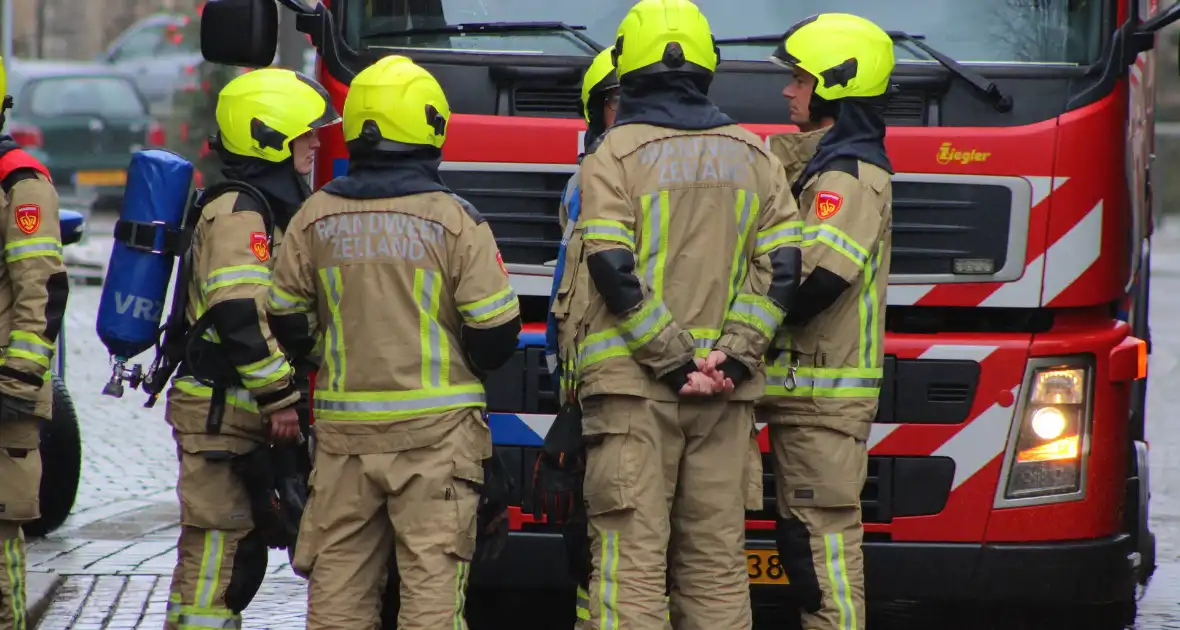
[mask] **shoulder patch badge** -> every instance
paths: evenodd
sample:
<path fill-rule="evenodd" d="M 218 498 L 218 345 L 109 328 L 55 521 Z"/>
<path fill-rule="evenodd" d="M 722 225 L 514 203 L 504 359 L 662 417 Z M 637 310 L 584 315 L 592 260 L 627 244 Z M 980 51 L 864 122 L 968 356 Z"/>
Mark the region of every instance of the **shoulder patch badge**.
<path fill-rule="evenodd" d="M 267 262 L 270 258 L 269 238 L 265 232 L 252 232 L 250 236 L 250 246 L 253 253 L 260 262 Z"/>
<path fill-rule="evenodd" d="M 501 253 L 497 250 L 496 258 L 500 268 L 505 275 L 505 277 L 509 275 L 504 264 Z"/>
<path fill-rule="evenodd" d="M 18 228 L 25 234 L 34 234 L 38 229 L 41 222 L 41 210 L 38 204 L 25 204 L 15 208 L 15 221 Z"/>
<path fill-rule="evenodd" d="M 829 191 L 821 191 L 816 194 L 815 203 L 815 215 L 821 220 L 827 220 L 836 214 L 841 208 L 843 202 L 843 198 L 840 194 Z"/>

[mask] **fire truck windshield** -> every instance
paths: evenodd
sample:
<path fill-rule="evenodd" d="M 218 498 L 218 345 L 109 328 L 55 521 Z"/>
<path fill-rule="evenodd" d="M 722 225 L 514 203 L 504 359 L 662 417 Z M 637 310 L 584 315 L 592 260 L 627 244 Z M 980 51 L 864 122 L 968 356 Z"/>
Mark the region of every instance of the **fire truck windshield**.
<path fill-rule="evenodd" d="M 696 0 L 710 21 L 717 39 L 732 39 L 786 28 L 804 17 L 821 12 L 849 12 L 872 19 L 885 29 L 924 34 L 926 43 L 962 63 L 1090 65 L 1099 59 L 1105 35 L 1108 31 L 1108 0 L 903 0 L 892 2 L 865 0 Z M 608 45 L 614 41 L 617 26 L 634 0 L 342 0 L 343 35 L 352 48 L 410 48 L 470 52 L 578 56 L 591 56 L 595 53 L 586 40 Z M 541 22 L 587 27 L 576 30 L 567 28 L 497 29 L 459 33 L 447 28 L 461 23 L 536 23 Z M 723 46 L 722 59 L 764 60 L 772 44 L 753 43 Z M 898 42 L 898 61 L 931 62 L 929 55 L 905 42 Z"/>

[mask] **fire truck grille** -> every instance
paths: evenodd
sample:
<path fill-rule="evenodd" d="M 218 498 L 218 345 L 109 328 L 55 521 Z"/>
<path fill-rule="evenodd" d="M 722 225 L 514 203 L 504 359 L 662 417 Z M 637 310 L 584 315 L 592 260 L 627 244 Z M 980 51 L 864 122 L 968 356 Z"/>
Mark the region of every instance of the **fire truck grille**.
<path fill-rule="evenodd" d="M 993 281 L 1009 261 L 1009 231 L 1022 226 L 1014 225 L 1013 189 L 1003 185 L 988 185 L 975 183 L 914 181 L 912 175 L 897 176 L 893 188 L 893 237 L 891 275 L 896 283 L 898 276 L 926 282 Z M 544 166 L 533 171 L 457 170 L 451 165 L 444 164 L 443 178 L 452 189 L 470 202 L 488 219 L 506 263 L 541 264 L 555 260 L 562 235 L 557 219 L 561 195 L 571 171 Z"/>
<path fill-rule="evenodd" d="M 558 219 L 558 209 L 562 192 L 570 176 L 571 172 L 469 171 L 451 170 L 444 163 L 443 180 L 452 190 L 475 206 L 487 220 L 497 240 L 505 263 L 542 264 L 556 259 L 558 247 L 562 236 Z"/>
<path fill-rule="evenodd" d="M 892 457 L 870 456 L 868 464 L 868 473 L 861 495 L 862 520 L 866 523 L 889 523 L 896 517 L 935 515 L 943 510 L 949 497 L 955 467 L 952 459 L 944 457 Z M 747 512 L 747 520 L 776 520 L 778 512 L 778 503 L 775 480 L 773 454 L 763 454 L 763 510 Z"/>
<path fill-rule="evenodd" d="M 928 108 L 927 96 L 921 92 L 902 92 L 888 98 L 885 109 L 884 116 L 886 124 L 893 126 L 924 126 L 927 120 Z"/>
<path fill-rule="evenodd" d="M 949 498 L 955 467 L 954 460 L 944 457 L 893 457 L 871 456 L 868 463 L 868 472 L 861 496 L 862 519 L 864 523 L 889 524 L 894 518 L 936 515 L 944 509 Z M 532 494 L 532 472 L 541 451 L 535 447 L 507 447 L 498 446 L 495 450 L 505 466 L 517 479 L 510 500 L 511 505 L 527 507 L 531 503 L 525 499 Z M 778 514 L 778 506 L 773 455 L 763 454 L 763 510 L 747 511 L 746 519 L 752 521 L 775 521 Z M 524 528 L 533 531 L 552 531 L 551 527 L 544 524 L 531 524 Z"/>
<path fill-rule="evenodd" d="M 1012 228 L 1013 193 L 1011 188 L 999 185 L 968 184 L 955 182 L 940 183 L 921 181 L 895 180 L 893 186 L 893 234 L 891 276 L 906 275 L 934 276 L 930 281 L 937 281 L 938 277 L 961 282 L 973 275 L 981 281 L 992 281 L 991 275 L 1003 268 L 1008 256 L 1009 233 Z"/>
<path fill-rule="evenodd" d="M 514 115 L 520 115 L 542 117 L 560 117 L 565 118 L 582 116 L 580 88 L 516 88 L 512 94 Z"/>

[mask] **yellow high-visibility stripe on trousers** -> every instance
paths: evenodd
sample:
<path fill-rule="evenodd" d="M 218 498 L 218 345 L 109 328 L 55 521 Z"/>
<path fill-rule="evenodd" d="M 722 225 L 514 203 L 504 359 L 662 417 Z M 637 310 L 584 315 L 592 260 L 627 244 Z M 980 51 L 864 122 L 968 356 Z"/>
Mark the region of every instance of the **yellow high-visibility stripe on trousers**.
<path fill-rule="evenodd" d="M 27 618 L 25 600 L 25 585 L 23 581 L 24 553 L 23 541 L 19 538 L 13 538 L 4 541 L 3 546 L 5 572 L 12 591 L 11 601 L 7 602 L 14 621 L 13 630 L 27 630 Z"/>
<path fill-rule="evenodd" d="M 177 592 L 170 593 L 166 609 L 166 618 L 168 622 L 175 624 L 179 624 L 179 617 L 181 609 L 183 606 L 181 594 Z"/>
<path fill-rule="evenodd" d="M 599 568 L 600 630 L 619 630 L 620 624 L 618 605 L 618 593 L 619 535 L 616 531 L 608 530 L 602 533 L 600 566 Z"/>
<path fill-rule="evenodd" d="M 842 533 L 824 535 L 826 573 L 828 577 L 830 590 L 838 611 L 840 630 L 856 630 L 857 626 L 856 610 L 853 600 L 845 559 L 844 538 Z"/>
<path fill-rule="evenodd" d="M 179 630 L 240 630 L 242 623 L 241 616 L 227 609 L 209 610 L 204 610 L 191 606 L 181 606 L 177 612 L 176 621 Z"/>
<path fill-rule="evenodd" d="M 576 595 L 576 615 L 578 619 L 586 621 L 590 620 L 590 594 L 578 583 Z"/>
<path fill-rule="evenodd" d="M 465 610 L 467 581 L 469 576 L 470 563 L 463 561 L 459 561 L 457 568 L 455 595 L 455 612 L 453 616 L 452 630 L 467 630 L 468 626 L 465 620 Z"/>
<path fill-rule="evenodd" d="M 196 606 L 205 609 L 212 609 L 214 596 L 217 590 L 223 560 L 224 546 L 224 533 L 218 530 L 205 530 L 202 559 L 196 589 Z"/>
<path fill-rule="evenodd" d="M 224 563 L 225 543 L 225 533 L 219 530 L 205 530 L 202 553 L 202 557 L 195 590 L 195 602 L 191 605 L 169 606 L 171 612 L 175 609 L 175 620 L 181 630 L 238 630 L 241 626 L 241 617 L 222 605 L 215 605 L 215 598 L 218 590 L 221 571 Z M 173 598 L 178 598 L 179 594 L 173 594 Z"/>

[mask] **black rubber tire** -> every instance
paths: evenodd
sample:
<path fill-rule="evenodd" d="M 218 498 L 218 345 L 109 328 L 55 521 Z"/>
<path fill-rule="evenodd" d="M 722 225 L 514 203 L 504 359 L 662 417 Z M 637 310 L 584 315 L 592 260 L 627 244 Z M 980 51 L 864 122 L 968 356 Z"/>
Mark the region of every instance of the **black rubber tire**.
<path fill-rule="evenodd" d="M 1153 531 L 1148 530 L 1146 534 L 1146 541 L 1140 545 L 1141 551 L 1142 570 L 1138 582 L 1143 588 L 1147 587 L 1157 568 L 1156 562 L 1157 558 L 1157 550 L 1156 537 Z"/>
<path fill-rule="evenodd" d="M 35 537 L 45 536 L 60 527 L 70 515 L 74 505 L 79 485 L 82 461 L 81 435 L 75 408 L 64 382 L 55 374 L 52 383 L 54 395 L 52 421 L 42 423 L 40 449 L 43 465 L 43 470 L 39 494 L 41 519 L 22 525 L 26 536 Z"/>

